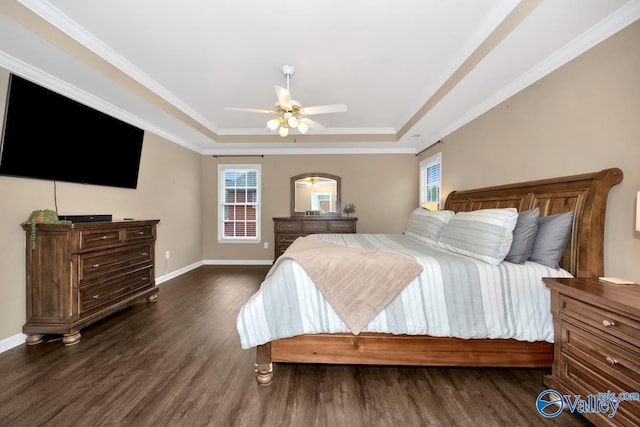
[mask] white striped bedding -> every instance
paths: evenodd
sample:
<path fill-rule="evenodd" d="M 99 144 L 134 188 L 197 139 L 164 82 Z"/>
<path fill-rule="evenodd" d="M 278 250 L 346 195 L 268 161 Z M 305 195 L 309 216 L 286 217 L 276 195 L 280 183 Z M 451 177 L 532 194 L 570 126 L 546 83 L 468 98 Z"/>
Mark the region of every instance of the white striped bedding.
<path fill-rule="evenodd" d="M 524 341 L 542 341 L 553 342 L 553 328 L 548 291 L 542 282 L 541 277 L 571 277 L 570 273 L 561 269 L 555 269 L 531 262 L 520 265 L 507 262 L 494 266 L 472 258 L 419 242 L 404 235 L 396 234 L 319 234 L 314 237 L 337 244 L 387 251 L 398 251 L 414 257 L 423 267 L 422 273 L 373 319 L 362 332 L 371 332 L 465 338 L 511 338 Z M 242 306 L 237 318 L 237 326 L 242 348 L 247 349 L 276 339 L 305 334 L 328 333 L 350 333 L 348 329 L 299 265 L 286 258 L 262 284 L 259 290 Z"/>

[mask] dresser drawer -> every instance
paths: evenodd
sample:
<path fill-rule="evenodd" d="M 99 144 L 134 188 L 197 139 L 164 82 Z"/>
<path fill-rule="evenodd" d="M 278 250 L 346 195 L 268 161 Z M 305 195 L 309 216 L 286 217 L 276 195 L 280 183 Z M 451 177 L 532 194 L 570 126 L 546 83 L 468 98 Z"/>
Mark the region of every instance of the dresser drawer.
<path fill-rule="evenodd" d="M 610 391 L 616 394 L 623 392 L 635 392 L 626 386 L 622 386 L 610 380 L 611 378 L 596 371 L 594 372 L 591 368 L 580 361 L 569 356 L 563 355 L 560 365 L 562 371 L 560 375 L 570 382 L 573 395 L 580 395 L 584 400 L 589 395 L 595 395 Z M 614 421 L 615 425 L 626 426 L 636 426 L 640 425 L 640 401 L 621 401 L 613 420 L 607 419 L 608 422 Z M 603 413 L 602 419 L 608 418 Z"/>
<path fill-rule="evenodd" d="M 302 226 L 304 232 L 315 233 L 320 233 L 328 231 L 328 221 L 303 221 Z"/>
<path fill-rule="evenodd" d="M 580 323 L 596 329 L 603 333 L 631 343 L 636 346 L 640 346 L 640 322 L 598 307 L 561 295 L 560 298 L 560 313 L 564 316 L 568 316 L 575 319 Z"/>
<path fill-rule="evenodd" d="M 79 233 L 79 249 L 81 250 L 94 249 L 111 246 L 123 243 L 124 237 L 121 228 L 111 228 L 113 229 L 93 230 L 90 229 L 86 230 L 81 230 Z"/>
<path fill-rule="evenodd" d="M 78 280 L 80 284 L 99 278 L 105 275 L 113 275 L 143 266 L 150 266 L 152 263 L 152 258 L 153 244 L 144 244 L 124 247 L 111 250 L 107 250 L 78 255 Z"/>
<path fill-rule="evenodd" d="M 125 240 L 129 242 L 139 240 L 145 240 L 153 238 L 154 227 L 147 225 L 141 225 L 143 226 L 131 227 L 127 227 L 124 231 L 125 236 Z"/>
<path fill-rule="evenodd" d="M 355 233 L 355 222 L 351 221 L 343 221 L 338 220 L 334 221 L 329 221 L 329 231 L 336 233 Z"/>
<path fill-rule="evenodd" d="M 297 238 L 302 237 L 305 235 L 297 234 L 279 234 L 278 237 L 278 243 L 281 245 L 286 245 L 288 246 L 294 242 Z"/>
<path fill-rule="evenodd" d="M 593 332 L 568 322 L 561 320 L 561 353 L 571 358 L 581 360 L 583 364 L 604 374 L 605 377 L 621 385 L 617 388 L 623 391 L 640 391 L 640 350 L 624 341 L 613 339 L 604 339 L 599 332 Z"/>
<path fill-rule="evenodd" d="M 102 307 L 113 304 L 125 299 L 129 296 L 146 288 L 152 288 L 151 267 L 115 278 L 95 283 L 91 285 L 80 288 L 79 297 L 80 307 L 79 311 L 81 316 L 89 313 Z"/>
<path fill-rule="evenodd" d="M 302 231 L 301 222 L 299 221 L 277 221 L 276 224 L 276 231 L 283 232 L 298 232 Z"/>

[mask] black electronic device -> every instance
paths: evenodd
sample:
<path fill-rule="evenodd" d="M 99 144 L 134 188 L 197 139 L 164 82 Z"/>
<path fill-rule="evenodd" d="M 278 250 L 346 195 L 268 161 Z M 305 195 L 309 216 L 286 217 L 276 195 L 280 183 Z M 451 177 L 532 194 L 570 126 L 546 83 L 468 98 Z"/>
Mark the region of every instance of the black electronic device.
<path fill-rule="evenodd" d="M 62 220 L 71 221 L 72 223 L 85 222 L 93 222 L 112 221 L 112 214 L 100 214 L 98 215 L 58 215 L 59 219 Z"/>
<path fill-rule="evenodd" d="M 144 132 L 138 128 L 15 75 L 11 74 L 9 83 L 0 151 L 0 175 L 23 177 L 136 189 L 137 184 Z"/>

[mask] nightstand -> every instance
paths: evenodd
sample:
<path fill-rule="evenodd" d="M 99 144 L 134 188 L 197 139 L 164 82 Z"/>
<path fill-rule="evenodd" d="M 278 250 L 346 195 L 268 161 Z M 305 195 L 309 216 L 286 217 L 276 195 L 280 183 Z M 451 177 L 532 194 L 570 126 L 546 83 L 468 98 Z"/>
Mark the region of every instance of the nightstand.
<path fill-rule="evenodd" d="M 551 375 L 545 376 L 544 385 L 565 395 L 579 395 L 583 397 L 609 391 L 617 394 L 621 392 L 640 392 L 640 285 L 618 285 L 606 283 L 594 278 L 585 279 L 545 278 L 544 282 L 551 292 L 551 308 L 554 324 L 554 359 Z M 596 425 L 623 425 L 640 426 L 640 401 L 622 401 L 613 419 L 597 412 L 581 414 Z"/>

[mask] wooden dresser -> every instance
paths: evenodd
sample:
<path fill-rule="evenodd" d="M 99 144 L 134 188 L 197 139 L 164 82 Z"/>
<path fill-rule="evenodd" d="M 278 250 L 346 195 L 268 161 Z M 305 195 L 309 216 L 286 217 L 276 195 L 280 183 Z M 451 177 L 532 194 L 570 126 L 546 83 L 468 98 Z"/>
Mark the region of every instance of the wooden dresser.
<path fill-rule="evenodd" d="M 26 322 L 22 330 L 27 336 L 26 342 L 30 345 L 41 343 L 45 334 L 63 334 L 63 344 L 70 345 L 78 343 L 80 339 L 80 329 L 121 309 L 139 299 L 146 297 L 150 303 L 157 299 L 154 270 L 156 227 L 159 220 L 135 221 L 91 222 L 67 224 L 37 224 L 36 229 L 35 249 L 30 243 L 31 225 L 23 225 L 26 235 Z"/>
<path fill-rule="evenodd" d="M 273 218 L 274 222 L 275 242 L 275 257 L 276 259 L 299 237 L 311 234 L 326 233 L 356 233 L 356 224 L 357 218 L 346 218 L 336 217 L 332 218 L 316 217 L 284 217 L 280 218 Z"/>
<path fill-rule="evenodd" d="M 546 386 L 563 394 L 580 395 L 585 399 L 587 395 L 596 395 L 600 393 L 640 392 L 640 285 L 618 285 L 601 282 L 597 279 L 567 279 L 545 278 L 544 282 L 551 292 L 551 307 L 554 318 L 554 359 L 551 375 L 545 377 L 544 382 Z M 613 419 L 599 413 L 582 413 L 586 418 L 596 425 L 623 425 L 640 426 L 640 401 L 622 401 Z"/>

